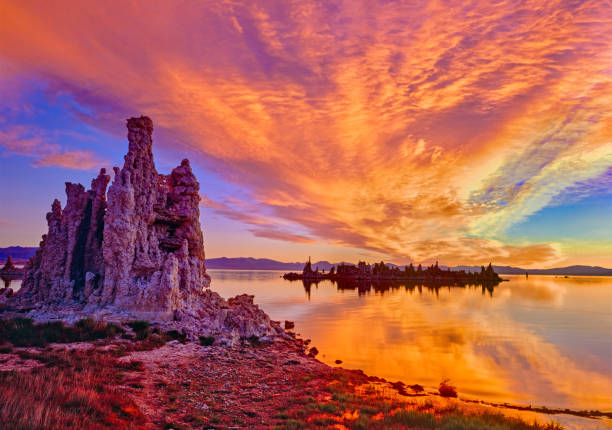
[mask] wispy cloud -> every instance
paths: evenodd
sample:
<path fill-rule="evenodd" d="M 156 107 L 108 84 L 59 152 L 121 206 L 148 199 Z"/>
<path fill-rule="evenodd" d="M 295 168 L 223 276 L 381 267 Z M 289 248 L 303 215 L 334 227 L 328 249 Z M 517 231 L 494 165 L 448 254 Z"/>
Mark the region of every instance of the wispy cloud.
<path fill-rule="evenodd" d="M 92 150 L 73 150 L 71 151 L 47 154 L 32 164 L 36 166 L 54 166 L 75 169 L 81 169 L 85 170 L 93 168 L 98 168 L 102 165 L 104 165 L 104 161 L 99 158 Z"/>
<path fill-rule="evenodd" d="M 229 219 L 240 222 L 249 226 L 248 231 L 257 237 L 296 243 L 314 243 L 313 238 L 296 233 L 296 229 L 299 225 L 288 226 L 286 221 L 282 219 L 275 219 L 271 217 L 256 217 L 248 214 L 257 211 L 251 203 L 247 208 L 241 201 L 236 202 L 242 207 L 235 207 L 231 204 L 226 202 L 219 202 L 201 194 L 200 199 L 200 204 L 205 207 L 211 209 L 216 214 Z"/>
<path fill-rule="evenodd" d="M 30 130 L 23 126 L 10 126 L 4 131 L 0 129 L 0 146 L 6 149 L 9 154 L 16 154 L 23 155 L 34 158 L 32 166 L 53 166 L 81 170 L 86 170 L 99 167 L 109 163 L 90 150 L 70 150 L 62 149 L 61 145 L 48 142 L 49 138 L 44 136 L 43 132 L 39 130 Z"/>
<path fill-rule="evenodd" d="M 611 92 L 608 7 L 606 2 L 525 1 L 475 2 L 460 5 L 437 1 L 403 3 L 317 2 L 297 0 L 281 4 L 209 2 L 192 7 L 170 3 L 147 9 L 136 3 L 122 5 L 121 14 L 113 7 L 95 1 L 82 8 L 60 7 L 45 2 L 4 4 L 0 9 L 6 24 L 0 28 L 0 54 L 11 67 L 46 80 L 49 91 L 68 92 L 87 110 L 82 119 L 102 128 L 117 130 L 118 119 L 145 112 L 155 120 L 157 142 L 200 154 L 197 162 L 228 182 L 248 190 L 249 212 L 238 205 L 215 208 L 216 213 L 244 223 L 256 234 L 299 242 L 311 238 L 419 261 L 439 255 L 447 263 L 496 261 L 520 264 L 555 262 L 561 250 L 553 243 L 512 246 L 502 240 L 508 227 L 554 202 L 569 189 L 582 186 L 580 196 L 591 193 L 588 184 L 601 178 L 612 165 L 609 98 Z"/>
<path fill-rule="evenodd" d="M 306 236 L 297 234 L 287 231 L 285 231 L 275 226 L 262 226 L 254 228 L 248 230 L 257 237 L 265 238 L 284 241 L 296 243 L 312 243 L 315 241 L 313 239 Z"/>

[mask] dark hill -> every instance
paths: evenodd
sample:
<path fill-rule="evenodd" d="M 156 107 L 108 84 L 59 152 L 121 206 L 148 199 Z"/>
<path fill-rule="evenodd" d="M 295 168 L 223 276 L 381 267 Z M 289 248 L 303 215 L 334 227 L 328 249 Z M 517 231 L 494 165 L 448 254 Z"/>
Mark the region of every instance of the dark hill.
<path fill-rule="evenodd" d="M 272 270 L 301 271 L 306 262 L 284 262 L 263 258 L 242 257 L 234 258 L 222 257 L 206 259 L 206 269 L 252 270 Z M 492 265 L 497 274 L 514 275 L 523 275 L 527 272 L 533 275 L 590 276 L 612 276 L 612 269 L 595 266 L 575 265 L 566 267 L 546 269 L 526 269 L 517 267 Z M 4 262 L 9 254 L 16 260 L 26 260 L 33 256 L 37 248 L 31 247 L 12 246 L 5 248 L 0 248 L 0 262 Z M 321 270 L 329 271 L 331 267 L 341 263 L 331 263 L 327 261 L 312 262 L 312 267 Z M 480 266 L 454 266 L 452 270 L 480 271 Z M 387 263 L 388 267 L 395 267 L 395 264 Z M 351 263 L 341 262 L 346 265 Z M 445 269 L 447 267 L 439 266 Z"/>
<path fill-rule="evenodd" d="M 12 256 L 13 260 L 26 260 L 33 256 L 38 248 L 36 247 L 32 247 L 10 246 L 12 247 L 0 248 L 0 261 L 4 262 L 8 258 L 8 254 Z"/>

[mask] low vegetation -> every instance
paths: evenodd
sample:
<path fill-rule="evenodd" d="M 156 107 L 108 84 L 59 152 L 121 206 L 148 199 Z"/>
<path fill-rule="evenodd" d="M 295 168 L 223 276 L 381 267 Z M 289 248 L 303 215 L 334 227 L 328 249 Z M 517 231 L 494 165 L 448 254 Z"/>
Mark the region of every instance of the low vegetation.
<path fill-rule="evenodd" d="M 147 339 L 151 334 L 150 325 L 149 321 L 141 320 L 130 321 L 127 325 L 135 332 L 137 340 L 142 340 Z"/>
<path fill-rule="evenodd" d="M 458 394 L 456 388 L 450 384 L 448 379 L 447 379 L 443 381 L 442 381 L 439 386 L 439 394 L 443 397 L 449 397 L 456 398 Z"/>
<path fill-rule="evenodd" d="M 215 338 L 212 336 L 200 336 L 199 339 L 201 345 L 204 346 L 211 346 L 214 344 Z"/>
<path fill-rule="evenodd" d="M 44 351 L 37 353 L 24 353 L 24 358 L 39 360 L 44 365 L 27 371 L 0 372 L 0 421 L 2 428 L 20 430 L 54 429 L 67 428 L 90 429 L 122 428 L 141 429 L 146 420 L 133 401 L 120 386 L 123 381 L 125 372 L 142 370 L 142 364 L 135 362 L 119 362 L 116 353 L 101 352 L 93 350 L 78 350 Z"/>
<path fill-rule="evenodd" d="M 396 396 L 390 395 L 373 386 L 356 393 L 355 387 L 342 375 L 341 374 L 324 389 L 330 393 L 325 400 L 314 390 L 308 388 L 308 379 L 304 381 L 304 397 L 294 399 L 293 405 L 275 416 L 279 421 L 275 429 L 280 430 L 326 428 L 346 428 L 354 430 L 379 429 L 429 429 L 454 430 L 562 430 L 561 426 L 555 423 L 544 424 L 536 423 L 528 423 L 520 419 L 508 417 L 500 413 L 486 412 L 480 409 L 461 408 L 455 404 L 443 406 L 436 405 L 429 400 L 402 401 Z M 454 389 L 444 381 L 447 386 Z"/>
<path fill-rule="evenodd" d="M 7 320 L 0 320 L 0 345 L 8 342 L 17 347 L 44 346 L 50 343 L 66 343 L 88 341 L 113 338 L 124 331 L 119 325 L 113 323 L 97 322 L 92 319 L 83 319 L 79 321 L 74 325 L 67 325 L 60 321 L 56 322 L 36 323 L 31 319 L 25 318 L 16 318 Z"/>
<path fill-rule="evenodd" d="M 0 319 L 0 351 L 14 347 L 43 347 L 51 343 L 66 343 L 108 340 L 115 338 L 119 335 L 125 340 L 136 340 L 135 349 L 150 349 L 164 345 L 168 341 L 173 340 L 186 341 L 186 335 L 176 330 L 163 332 L 158 328 L 151 328 L 149 321 L 139 320 L 128 322 L 127 326 L 131 328 L 134 334 L 129 334 L 119 325 L 115 323 L 98 321 L 88 318 L 80 320 L 73 325 L 68 325 L 60 321 L 54 322 L 36 323 L 30 318 L 15 318 L 4 320 Z"/>

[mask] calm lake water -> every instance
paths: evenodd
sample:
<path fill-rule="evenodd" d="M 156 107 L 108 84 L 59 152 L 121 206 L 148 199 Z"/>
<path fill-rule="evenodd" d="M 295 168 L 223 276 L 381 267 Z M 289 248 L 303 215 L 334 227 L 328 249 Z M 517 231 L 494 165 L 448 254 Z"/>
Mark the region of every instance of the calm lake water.
<path fill-rule="evenodd" d="M 306 291 L 302 282 L 284 281 L 278 271 L 244 271 L 210 270 L 213 290 L 227 298 L 244 292 L 255 295 L 255 301 L 274 319 L 296 321 L 295 330 L 320 350 L 319 359 L 330 364 L 340 358 L 343 367 L 363 370 L 369 374 L 410 383 L 420 383 L 433 391 L 445 377 L 456 385 L 462 397 L 560 408 L 612 410 L 612 278 L 596 277 L 503 276 L 511 281 L 502 283 L 491 293 L 479 287 L 427 289 L 401 287 L 385 291 L 339 290 L 327 280 Z"/>
<path fill-rule="evenodd" d="M 504 276 L 510 282 L 503 282 L 491 292 L 478 287 L 429 289 L 400 287 L 385 291 L 338 290 L 330 281 L 324 281 L 307 291 L 301 281 L 291 282 L 281 279 L 282 272 L 211 270 L 212 288 L 226 298 L 244 293 L 253 294 L 256 302 L 274 319 L 296 321 L 295 330 L 320 350 L 319 359 L 333 365 L 336 358 L 343 361 L 343 367 L 363 370 L 369 374 L 407 383 L 418 383 L 434 391 L 441 380 L 448 378 L 459 389 L 460 397 L 558 408 L 612 410 L 612 278 L 598 277 Z M 567 416 L 563 421 L 570 428 L 603 428 L 592 421 Z M 18 289 L 22 281 L 11 281 L 11 288 Z M 606 429 L 612 421 L 606 420 Z"/>

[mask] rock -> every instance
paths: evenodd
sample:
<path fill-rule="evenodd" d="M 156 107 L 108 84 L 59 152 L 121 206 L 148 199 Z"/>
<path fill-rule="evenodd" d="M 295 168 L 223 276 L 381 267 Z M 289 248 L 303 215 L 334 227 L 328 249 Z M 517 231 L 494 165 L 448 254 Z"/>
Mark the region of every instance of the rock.
<path fill-rule="evenodd" d="M 31 309 L 28 315 L 38 320 L 54 318 L 71 322 L 87 317 L 123 322 L 136 319 L 146 319 L 164 328 L 182 330 L 192 340 L 201 335 L 214 335 L 220 343 L 235 344 L 237 339 L 248 337 L 277 336 L 283 332 L 279 324 L 271 322 L 268 316 L 253 303 L 253 296 L 242 295 L 226 301 L 217 294 L 209 290 L 210 278 L 205 269 L 204 241 L 199 220 L 199 184 L 186 158 L 169 175 L 157 174 L 152 151 L 153 122 L 145 116 L 127 120 L 129 149 L 124 158 L 124 168 L 114 167 L 114 179 L 107 192 L 110 177 L 103 168 L 87 190 L 80 184 L 66 183 L 67 204 L 63 209 L 56 199 L 47 217 L 48 233 L 42 237 L 39 249 L 27 264 L 22 288 L 6 305 L 9 310 Z"/>
<path fill-rule="evenodd" d="M 319 352 L 317 348 L 315 347 L 311 347 L 308 353 L 308 355 L 312 357 L 316 357 L 316 354 L 317 356 Z"/>
<path fill-rule="evenodd" d="M 294 328 L 295 327 L 295 323 L 291 321 L 286 320 L 284 323 L 285 330 L 290 330 Z"/>

